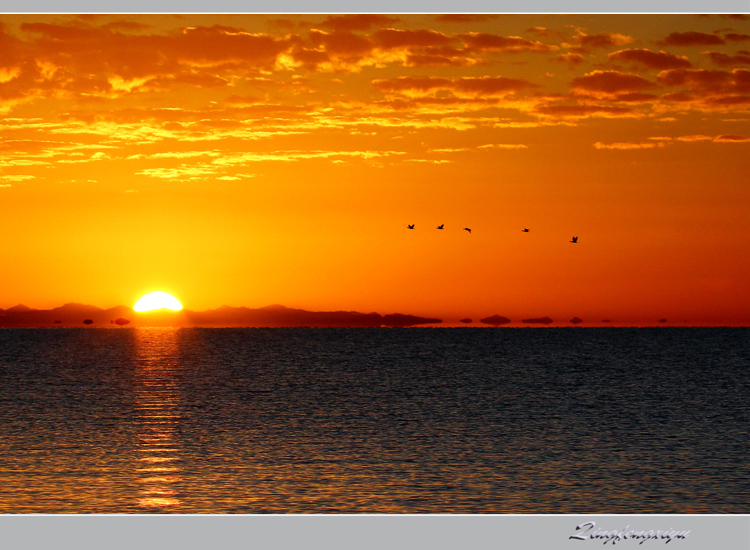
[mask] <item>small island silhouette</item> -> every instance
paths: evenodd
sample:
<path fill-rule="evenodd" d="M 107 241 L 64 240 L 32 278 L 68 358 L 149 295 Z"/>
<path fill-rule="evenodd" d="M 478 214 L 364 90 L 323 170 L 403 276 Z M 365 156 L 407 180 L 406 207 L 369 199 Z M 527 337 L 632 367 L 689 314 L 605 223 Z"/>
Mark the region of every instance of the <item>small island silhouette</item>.
<path fill-rule="evenodd" d="M 521 323 L 532 324 L 546 324 L 544 325 L 550 324 L 554 322 L 550 317 L 546 316 L 544 317 L 538 318 L 534 318 L 522 319 Z"/>
<path fill-rule="evenodd" d="M 480 319 L 480 322 L 486 324 L 493 326 L 498 326 L 510 323 L 512 322 L 509 318 L 502 316 L 496 314 L 492 316 Z"/>

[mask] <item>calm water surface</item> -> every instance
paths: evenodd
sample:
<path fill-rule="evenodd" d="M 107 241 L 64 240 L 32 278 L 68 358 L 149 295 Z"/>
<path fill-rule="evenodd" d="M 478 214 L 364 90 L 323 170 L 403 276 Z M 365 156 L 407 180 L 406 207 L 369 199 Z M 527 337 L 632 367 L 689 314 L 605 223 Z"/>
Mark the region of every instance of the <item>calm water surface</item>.
<path fill-rule="evenodd" d="M 750 329 L 686 328 L 456 329 L 0 329 L 0 513 L 650 513 L 748 513 L 750 498 L 750 436 Z"/>

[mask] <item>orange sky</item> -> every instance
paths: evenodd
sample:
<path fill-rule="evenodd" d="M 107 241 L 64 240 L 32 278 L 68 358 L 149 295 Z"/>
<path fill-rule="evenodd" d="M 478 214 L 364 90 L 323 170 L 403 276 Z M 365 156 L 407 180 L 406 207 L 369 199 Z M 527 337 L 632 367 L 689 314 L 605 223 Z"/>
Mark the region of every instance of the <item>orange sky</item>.
<path fill-rule="evenodd" d="M 2 15 L 0 30 L 0 217 L 3 227 L 0 255 L 0 309 L 22 303 L 40 309 L 72 301 L 107 307 L 132 304 L 148 290 L 173 292 L 188 309 L 277 304 L 307 309 L 399 312 L 453 319 L 490 316 L 604 319 L 627 324 L 652 324 L 662 316 L 677 324 L 747 324 L 750 320 L 750 17 L 721 15 L 504 15 L 500 16 L 372 15 L 99 15 Z"/>

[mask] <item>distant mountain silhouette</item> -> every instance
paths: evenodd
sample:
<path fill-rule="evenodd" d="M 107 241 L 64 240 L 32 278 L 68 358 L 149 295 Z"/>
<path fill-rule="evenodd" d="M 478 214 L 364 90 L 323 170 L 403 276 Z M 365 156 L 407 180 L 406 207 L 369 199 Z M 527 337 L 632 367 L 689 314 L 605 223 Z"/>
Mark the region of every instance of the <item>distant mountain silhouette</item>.
<path fill-rule="evenodd" d="M 82 313 L 86 314 L 92 311 L 103 311 L 103 309 L 95 306 L 76 303 L 70 302 L 72 303 L 67 303 L 62 306 L 53 309 L 48 311 L 57 312 L 61 314 L 73 314 L 77 315 Z"/>
<path fill-rule="evenodd" d="M 464 318 L 459 320 L 461 321 L 459 322 L 467 324 L 472 323 L 472 319 L 470 318 Z"/>
<path fill-rule="evenodd" d="M 510 323 L 512 321 L 508 318 L 496 314 L 492 316 L 481 319 L 480 318 L 480 322 L 486 324 L 493 326 L 498 326 Z"/>
<path fill-rule="evenodd" d="M 105 326 L 112 328 L 126 325 L 125 320 L 129 321 L 129 326 L 247 327 L 406 327 L 429 324 L 440 324 L 443 320 L 435 318 L 427 318 L 397 313 L 385 315 L 352 311 L 315 312 L 275 305 L 254 309 L 243 307 L 222 306 L 216 309 L 199 312 L 184 310 L 176 312 L 168 310 L 138 313 L 123 305 L 107 309 L 84 304 L 70 303 L 51 310 L 36 310 L 20 305 L 0 313 L 0 327 L 82 327 L 85 319 L 88 326 Z"/>
<path fill-rule="evenodd" d="M 579 324 L 583 322 L 583 320 L 576 316 L 570 320 L 570 323 L 575 324 Z"/>
<path fill-rule="evenodd" d="M 550 324 L 554 321 L 552 319 L 546 316 L 541 318 L 537 318 L 523 319 L 522 322 L 528 324 Z"/>
<path fill-rule="evenodd" d="M 23 304 L 19 304 L 17 305 L 12 307 L 6 310 L 6 313 L 26 313 L 34 311 L 38 311 Z"/>

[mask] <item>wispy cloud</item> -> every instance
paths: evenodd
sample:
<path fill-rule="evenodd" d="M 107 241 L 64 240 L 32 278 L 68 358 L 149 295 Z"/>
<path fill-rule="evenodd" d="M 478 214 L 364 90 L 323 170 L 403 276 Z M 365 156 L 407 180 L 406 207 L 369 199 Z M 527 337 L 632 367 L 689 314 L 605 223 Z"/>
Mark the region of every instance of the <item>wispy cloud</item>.
<path fill-rule="evenodd" d="M 720 135 L 715 138 L 713 142 L 722 143 L 746 143 L 750 142 L 750 137 L 746 136 L 738 135 Z"/>
<path fill-rule="evenodd" d="M 528 146 L 523 144 L 509 144 L 505 143 L 499 144 L 487 144 L 478 146 L 478 149 L 482 150 L 493 149 L 513 150 L 522 149 L 528 149 Z"/>
<path fill-rule="evenodd" d="M 30 180 L 35 179 L 35 176 L 29 175 L 0 175 L 0 180 L 6 181 L 17 182 L 26 181 Z"/>
<path fill-rule="evenodd" d="M 638 143 L 624 142 L 606 144 L 599 142 L 594 143 L 594 147 L 597 149 L 614 150 L 626 150 L 649 149 L 662 148 L 666 146 L 665 142 L 659 141 L 657 142 L 642 142 Z"/>

